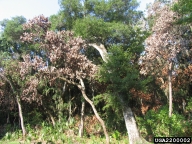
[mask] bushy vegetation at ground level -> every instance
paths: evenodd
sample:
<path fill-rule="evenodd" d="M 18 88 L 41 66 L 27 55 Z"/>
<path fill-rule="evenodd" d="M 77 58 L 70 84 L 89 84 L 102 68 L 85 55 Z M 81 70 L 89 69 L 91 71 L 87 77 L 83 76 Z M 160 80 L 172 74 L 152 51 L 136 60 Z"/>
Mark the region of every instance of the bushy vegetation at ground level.
<path fill-rule="evenodd" d="M 32 126 L 29 124 L 26 125 L 27 134 L 25 138 L 23 138 L 21 130 L 16 128 L 14 129 L 16 130 L 12 131 L 13 127 L 11 125 L 7 125 L 4 129 L 4 136 L 1 135 L 2 137 L 0 141 L 1 144 L 8 144 L 6 143 L 13 144 L 32 144 L 30 143 L 39 144 L 65 144 L 63 143 L 70 144 L 88 144 L 86 143 L 93 144 L 104 144 L 106 143 L 105 138 L 102 132 L 101 131 L 101 126 L 97 123 L 93 123 L 93 125 L 92 126 L 90 122 L 89 129 L 93 131 L 89 132 L 93 134 L 91 135 L 87 134 L 88 129 L 84 131 L 84 137 L 80 138 L 78 135 L 78 126 L 75 126 L 79 123 L 72 119 L 70 120 L 72 121 L 64 121 L 60 123 L 59 122 L 54 126 L 50 124 L 43 122 L 42 124 L 38 125 Z M 127 135 L 122 134 L 118 131 L 115 131 L 110 133 L 110 139 L 111 143 L 118 144 L 127 144 L 128 140 Z M 92 116 L 91 119 L 93 119 Z"/>
<path fill-rule="evenodd" d="M 95 116 L 90 115 L 85 117 L 84 135 L 81 139 L 78 135 L 79 131 L 80 119 L 78 116 L 73 117 L 69 120 L 70 119 L 64 119 L 56 122 L 55 127 L 51 123 L 45 122 L 34 124 L 36 123 L 26 124 L 26 128 L 27 134 L 25 138 L 23 138 L 21 129 L 17 126 L 10 125 L 8 124 L 1 128 L 1 138 L 0 143 L 18 144 L 21 143 L 28 144 L 32 143 L 39 144 L 64 144 L 62 143 L 71 144 L 84 144 L 82 143 L 89 144 L 102 144 L 106 143 L 102 128 L 97 120 Z M 190 118 L 186 118 L 182 115 L 175 111 L 170 119 L 168 113 L 168 106 L 163 106 L 157 110 L 151 110 L 146 113 L 144 117 L 136 117 L 137 122 L 140 133 L 144 139 L 145 139 L 149 142 L 153 142 L 153 137 L 171 137 L 191 137 L 192 135 L 191 126 L 192 128 L 192 122 Z M 110 138 L 110 142 L 116 144 L 129 144 L 127 136 L 126 131 L 118 129 L 119 130 L 110 130 L 109 132 Z"/>

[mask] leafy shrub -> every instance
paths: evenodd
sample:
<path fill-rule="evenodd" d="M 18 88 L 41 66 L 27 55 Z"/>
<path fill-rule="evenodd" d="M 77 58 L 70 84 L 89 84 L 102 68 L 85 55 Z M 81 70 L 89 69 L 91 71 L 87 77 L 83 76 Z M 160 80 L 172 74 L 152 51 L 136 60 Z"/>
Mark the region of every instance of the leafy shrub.
<path fill-rule="evenodd" d="M 152 135 L 156 137 L 169 137 L 174 136 L 172 137 L 182 136 L 186 136 L 186 130 L 190 123 L 185 120 L 184 116 L 181 115 L 176 112 L 171 115 L 173 116 L 169 117 L 168 115 L 169 109 L 168 111 L 168 106 L 163 106 L 157 111 L 151 110 L 147 112 L 147 113 L 142 120 L 142 118 L 137 118 L 137 121 L 140 128 L 141 133 L 145 136 L 150 135 Z"/>
<path fill-rule="evenodd" d="M 35 109 L 33 111 L 26 113 L 25 118 L 24 120 L 26 120 L 23 122 L 28 123 L 31 125 L 34 125 L 41 124 L 42 120 L 43 122 L 42 114 Z"/>
<path fill-rule="evenodd" d="M 112 137 L 117 140 L 121 139 L 120 138 L 120 132 L 116 130 L 112 133 Z"/>
<path fill-rule="evenodd" d="M 192 98 L 190 98 L 188 102 L 188 104 L 186 108 L 186 110 L 190 113 L 192 113 Z"/>

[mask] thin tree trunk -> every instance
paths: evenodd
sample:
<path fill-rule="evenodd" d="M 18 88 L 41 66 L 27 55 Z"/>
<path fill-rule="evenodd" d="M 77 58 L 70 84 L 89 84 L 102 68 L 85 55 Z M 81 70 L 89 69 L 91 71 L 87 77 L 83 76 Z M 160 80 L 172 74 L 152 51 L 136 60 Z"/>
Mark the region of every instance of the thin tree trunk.
<path fill-rule="evenodd" d="M 18 105 L 19 114 L 21 125 L 23 136 L 24 138 L 26 135 L 26 130 L 25 129 L 23 117 L 21 104 L 20 101 L 19 96 L 16 96 L 16 100 Z"/>
<path fill-rule="evenodd" d="M 53 125 L 54 126 L 55 126 L 55 122 L 54 118 L 50 112 L 48 110 L 47 113 L 48 113 Z"/>
<path fill-rule="evenodd" d="M 67 83 L 68 82 L 64 82 L 63 91 L 62 90 L 62 94 L 63 96 L 66 90 L 67 84 Z"/>
<path fill-rule="evenodd" d="M 54 127 L 55 125 L 55 121 L 53 116 L 49 110 L 44 106 L 44 103 L 42 103 L 43 108 L 45 112 L 46 113 L 49 115 L 48 119 L 49 117 L 52 123 Z"/>
<path fill-rule="evenodd" d="M 8 111 L 7 120 L 7 124 L 11 123 L 10 122 L 10 116 Z"/>
<path fill-rule="evenodd" d="M 85 88 L 83 80 L 81 78 L 80 81 L 81 85 L 80 85 L 77 83 L 69 80 L 63 77 L 57 77 L 71 84 L 75 85 L 80 89 L 82 94 L 84 98 L 91 106 L 93 110 L 96 117 L 100 123 L 103 129 L 106 139 L 106 143 L 109 144 L 110 142 L 109 136 L 104 122 L 99 115 L 93 103 L 87 96 L 85 90 Z"/>
<path fill-rule="evenodd" d="M 169 93 L 169 117 L 173 116 L 172 115 L 172 81 L 171 83 L 172 75 L 172 62 L 170 62 L 169 67 L 168 75 L 168 79 Z"/>
<path fill-rule="evenodd" d="M 81 117 L 79 129 L 79 137 L 83 137 L 84 125 L 84 115 L 85 103 L 86 102 L 82 101 L 81 115 Z"/>
<path fill-rule="evenodd" d="M 8 106 L 7 109 L 8 113 L 7 118 L 7 124 L 10 123 L 10 114 L 9 116 L 10 110 Z M 10 96 L 8 94 L 8 105 L 10 102 Z"/>
<path fill-rule="evenodd" d="M 72 113 L 71 102 L 71 89 L 69 87 L 69 117 L 68 119 L 70 122 Z"/>
<path fill-rule="evenodd" d="M 106 139 L 106 143 L 109 144 L 110 142 L 109 136 L 104 122 L 99 115 L 93 103 L 87 96 L 85 92 L 85 88 L 84 83 L 82 79 L 80 79 L 81 86 L 78 85 L 78 87 L 81 91 L 84 98 L 91 106 L 93 110 L 96 117 L 102 126 Z"/>
<path fill-rule="evenodd" d="M 23 136 L 24 138 L 26 136 L 26 132 L 23 119 L 22 109 L 19 96 L 17 95 L 16 94 L 16 99 L 18 107 L 20 120 L 21 122 L 21 124 Z M 15 92 L 14 88 L 12 84 L 7 78 L 7 77 L 0 73 L 0 75 L 3 79 L 9 83 L 14 94 L 15 94 Z"/>

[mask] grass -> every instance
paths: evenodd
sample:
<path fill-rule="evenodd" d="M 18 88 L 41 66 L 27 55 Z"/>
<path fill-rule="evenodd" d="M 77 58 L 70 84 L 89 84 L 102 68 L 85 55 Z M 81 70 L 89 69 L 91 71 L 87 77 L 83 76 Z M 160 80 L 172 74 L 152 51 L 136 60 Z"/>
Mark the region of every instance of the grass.
<path fill-rule="evenodd" d="M 97 135 L 91 134 L 93 135 L 89 135 L 85 134 L 87 133 L 85 130 L 84 137 L 82 138 L 78 137 L 78 128 L 74 126 L 74 123 L 68 124 L 64 123 L 56 124 L 55 127 L 47 123 L 42 123 L 42 124 L 36 127 L 30 126 L 29 123 L 26 127 L 27 134 L 25 138 L 23 140 L 21 130 L 10 131 L 8 130 L 0 140 L 0 144 L 104 144 L 106 143 L 105 138 L 103 135 Z M 122 136 L 119 132 L 115 131 L 111 133 L 109 133 L 110 137 L 111 144 L 128 144 L 128 141 L 127 136 Z"/>
<path fill-rule="evenodd" d="M 0 141 L 1 144 L 20 144 L 20 142 L 16 141 Z"/>
<path fill-rule="evenodd" d="M 88 138 L 71 137 L 65 138 L 67 139 L 53 141 L 49 140 L 44 141 L 38 140 L 17 140 L 19 141 L 15 140 L 13 141 L 11 140 L 2 140 L 4 141 L 0 140 L 0 143 L 3 144 L 105 144 L 106 142 L 105 143 L 105 138 L 103 138 L 93 137 L 95 136 Z M 127 138 L 119 140 L 114 140 L 116 139 L 111 138 L 111 144 L 128 144 Z"/>

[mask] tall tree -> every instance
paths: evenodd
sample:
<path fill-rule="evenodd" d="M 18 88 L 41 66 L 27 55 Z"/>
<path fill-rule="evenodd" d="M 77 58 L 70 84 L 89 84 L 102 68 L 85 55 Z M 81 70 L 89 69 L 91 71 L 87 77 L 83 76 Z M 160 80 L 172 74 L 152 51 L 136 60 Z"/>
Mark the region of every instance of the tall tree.
<path fill-rule="evenodd" d="M 145 83 L 139 80 L 139 70 L 136 64 L 133 63 L 135 58 L 134 54 L 129 51 L 125 51 L 122 47 L 116 46 L 113 47 L 111 47 L 109 51 L 110 55 L 106 55 L 106 62 L 101 68 L 99 71 L 99 79 L 100 81 L 109 83 L 108 88 L 109 91 L 107 93 L 112 96 L 116 98 L 113 99 L 116 100 L 121 104 L 121 107 L 123 112 L 124 118 L 128 133 L 129 141 L 129 143 L 133 144 L 134 143 L 144 143 L 140 137 L 134 117 L 133 113 L 130 107 L 131 102 L 130 100 L 132 97 L 131 91 L 133 88 L 138 90 L 142 88 L 141 87 Z M 140 40 L 138 36 L 138 40 L 142 48 L 142 37 Z"/>
<path fill-rule="evenodd" d="M 24 25 L 24 29 L 29 30 L 20 38 L 25 42 L 36 44 L 39 44 L 40 47 L 45 50 L 46 54 L 50 61 L 50 65 L 48 67 L 45 60 L 44 62 L 43 59 L 37 56 L 31 61 L 29 55 L 24 56 L 24 62 L 20 62 L 21 68 L 20 74 L 24 79 L 28 78 L 26 76 L 29 72 L 29 68 L 33 69 L 38 73 L 35 73 L 35 80 L 37 81 L 44 78 L 49 79 L 49 83 L 54 83 L 59 79 L 64 81 L 69 84 L 77 86 L 81 92 L 83 97 L 91 106 L 97 118 L 101 124 L 103 128 L 106 138 L 106 142 L 109 143 L 109 137 L 104 122 L 99 115 L 92 101 L 87 97 L 86 92 L 84 80 L 93 78 L 95 71 L 96 73 L 97 67 L 89 60 L 88 60 L 86 56 L 81 53 L 81 49 L 86 48 L 85 42 L 79 37 L 74 37 L 72 32 L 68 31 L 61 31 L 56 33 L 52 31 L 48 31 L 50 24 L 47 18 L 40 16 L 33 19 Z M 33 86 L 39 83 L 35 82 L 30 84 L 24 91 L 27 93 L 32 92 L 32 95 L 36 95 L 35 91 L 36 87 Z"/>
<path fill-rule="evenodd" d="M 185 32 L 186 27 L 178 26 L 174 25 L 175 19 L 177 16 L 177 14 L 171 10 L 169 5 L 164 5 L 162 6 L 160 2 L 155 2 L 153 5 L 151 10 L 152 10 L 150 14 L 157 16 L 157 18 L 152 28 L 152 34 L 146 40 L 146 46 L 145 51 L 141 57 L 141 62 L 142 68 L 141 73 L 146 74 L 150 72 L 153 75 L 161 82 L 162 87 L 165 91 L 165 93 L 167 96 L 169 100 L 169 115 L 171 118 L 172 112 L 172 77 L 177 75 L 175 74 L 176 70 L 179 64 L 179 56 L 183 51 L 187 52 L 189 47 L 189 39 L 186 39 L 182 36 L 185 35 L 186 31 Z"/>
<path fill-rule="evenodd" d="M 178 26 L 186 27 L 185 32 L 185 33 L 183 36 L 183 38 L 188 39 L 190 42 L 188 48 L 188 49 L 186 52 L 182 51 L 179 56 L 179 67 L 180 69 L 176 72 L 178 73 L 177 77 L 174 82 L 175 82 L 174 86 L 176 93 L 177 91 L 176 96 L 181 99 L 181 105 L 182 109 L 179 110 L 182 110 L 185 114 L 186 112 L 186 108 L 185 110 L 186 102 L 186 101 L 190 99 L 191 93 L 191 71 L 190 73 L 191 65 L 191 54 L 192 56 L 191 49 L 191 39 L 190 41 L 192 34 L 191 28 L 192 16 L 191 10 L 192 8 L 192 1 L 188 0 L 184 1 L 185 0 L 176 0 L 173 6 L 172 5 L 172 10 L 177 13 L 178 17 L 175 20 L 175 25 L 180 25 Z"/>
<path fill-rule="evenodd" d="M 2 58 L 0 63 L 1 73 L 0 71 L 0 76 L 9 86 L 11 90 L 10 95 L 11 95 L 10 100 L 9 102 L 15 101 L 16 100 L 18 108 L 19 115 L 21 127 L 22 127 L 23 136 L 27 135 L 26 134 L 26 133 L 23 116 L 21 100 L 20 94 L 20 87 L 19 83 L 21 82 L 17 74 L 19 69 L 17 64 L 18 64 L 19 53 L 20 55 L 22 51 L 22 47 L 20 41 L 20 35 L 23 33 L 22 24 L 26 22 L 26 20 L 24 17 L 20 16 L 16 17 L 15 17 L 10 20 L 6 19 L 0 22 L 0 24 L 2 28 L 2 33 L 0 37 L 0 50 L 2 55 L 3 53 Z M 9 104 L 9 103 L 7 103 L 7 107 Z M 5 56 L 4 54 L 6 54 L 6 58 Z"/>

